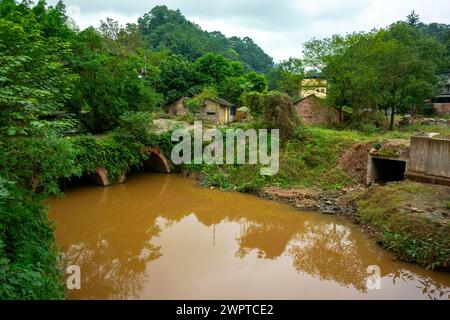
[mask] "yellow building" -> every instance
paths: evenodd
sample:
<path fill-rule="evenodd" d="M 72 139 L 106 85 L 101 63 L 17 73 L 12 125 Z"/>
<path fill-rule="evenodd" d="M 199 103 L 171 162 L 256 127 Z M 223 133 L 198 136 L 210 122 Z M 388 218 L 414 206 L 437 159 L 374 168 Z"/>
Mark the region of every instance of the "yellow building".
<path fill-rule="evenodd" d="M 300 91 L 300 98 L 303 99 L 309 96 L 313 95 L 321 99 L 325 99 L 327 96 L 327 81 L 324 79 L 315 77 L 313 78 L 306 78 L 302 81 L 302 85 Z"/>

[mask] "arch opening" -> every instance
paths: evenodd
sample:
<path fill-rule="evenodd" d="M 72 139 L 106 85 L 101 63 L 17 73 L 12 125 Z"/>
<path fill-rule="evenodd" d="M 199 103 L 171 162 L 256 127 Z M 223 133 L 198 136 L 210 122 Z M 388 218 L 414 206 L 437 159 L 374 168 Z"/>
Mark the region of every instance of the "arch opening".
<path fill-rule="evenodd" d="M 171 172 L 171 168 L 169 163 L 165 156 L 158 150 L 159 149 L 149 147 L 144 150 L 150 154 L 150 155 L 148 159 L 143 163 L 144 169 L 145 170 L 163 173 L 169 173 Z"/>

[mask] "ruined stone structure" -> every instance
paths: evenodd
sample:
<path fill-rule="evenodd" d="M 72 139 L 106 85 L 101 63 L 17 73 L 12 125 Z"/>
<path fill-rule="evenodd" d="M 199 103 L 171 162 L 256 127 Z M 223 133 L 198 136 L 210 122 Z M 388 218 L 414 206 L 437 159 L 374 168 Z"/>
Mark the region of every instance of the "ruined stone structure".
<path fill-rule="evenodd" d="M 196 118 L 200 120 L 211 122 L 217 124 L 224 124 L 236 121 L 237 106 L 223 99 L 219 98 L 215 98 L 213 99 L 206 99 L 200 107 L 195 113 Z"/>
<path fill-rule="evenodd" d="M 186 115 L 188 112 L 185 105 L 186 98 L 181 98 L 179 99 L 170 105 L 166 107 L 166 112 L 171 115 L 175 116 Z"/>
<path fill-rule="evenodd" d="M 221 98 L 213 98 L 205 100 L 194 114 L 197 119 L 217 124 L 224 124 L 236 121 L 237 106 Z M 171 115 L 176 116 L 185 115 L 189 113 L 189 111 L 186 107 L 186 98 L 181 98 L 172 104 L 166 107 L 166 112 Z"/>

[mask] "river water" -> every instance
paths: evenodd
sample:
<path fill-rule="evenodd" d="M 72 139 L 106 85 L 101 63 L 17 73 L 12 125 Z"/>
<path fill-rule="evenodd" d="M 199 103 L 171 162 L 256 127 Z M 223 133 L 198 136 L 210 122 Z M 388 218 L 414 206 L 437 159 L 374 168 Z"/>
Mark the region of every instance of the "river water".
<path fill-rule="evenodd" d="M 172 175 L 143 173 L 129 177 L 127 183 L 106 188 L 86 185 L 70 187 L 64 198 L 51 200 L 50 217 L 56 222 L 57 243 L 65 253 L 64 260 L 67 265 L 79 265 L 81 272 L 81 290 L 69 291 L 69 299 L 450 299 L 450 274 L 429 271 L 417 266 L 396 261 L 390 253 L 379 247 L 355 226 L 342 218 L 298 211 L 286 205 L 263 200 L 251 195 L 200 188 L 195 181 Z M 378 266 L 381 277 L 367 270 L 369 266 Z"/>

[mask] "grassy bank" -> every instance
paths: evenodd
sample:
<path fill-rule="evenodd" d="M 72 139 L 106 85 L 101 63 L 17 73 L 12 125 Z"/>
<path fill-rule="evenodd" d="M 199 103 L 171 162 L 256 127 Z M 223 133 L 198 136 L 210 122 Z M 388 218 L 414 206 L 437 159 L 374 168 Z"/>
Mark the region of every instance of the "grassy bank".
<path fill-rule="evenodd" d="M 317 187 L 325 189 L 338 189 L 355 183 L 352 179 L 339 164 L 339 156 L 356 141 L 352 136 L 343 131 L 342 133 L 336 131 L 317 128 L 300 128 L 296 130 L 295 138 L 281 144 L 280 149 L 280 169 L 277 175 L 270 177 L 260 175 L 261 166 L 245 165 L 238 165 L 234 166 L 226 165 L 221 166 L 191 165 L 183 167 L 183 171 L 200 176 L 202 185 L 210 187 L 216 187 L 226 190 L 236 190 L 244 192 L 252 192 L 267 186 L 294 187 Z"/>
<path fill-rule="evenodd" d="M 398 257 L 405 261 L 414 262 L 431 269 L 450 269 L 450 224 L 448 203 L 450 188 L 430 185 L 426 185 L 404 181 L 406 182 L 373 187 L 356 196 L 355 201 L 357 208 L 357 220 L 371 227 L 375 232 L 382 245 L 396 253 Z"/>

